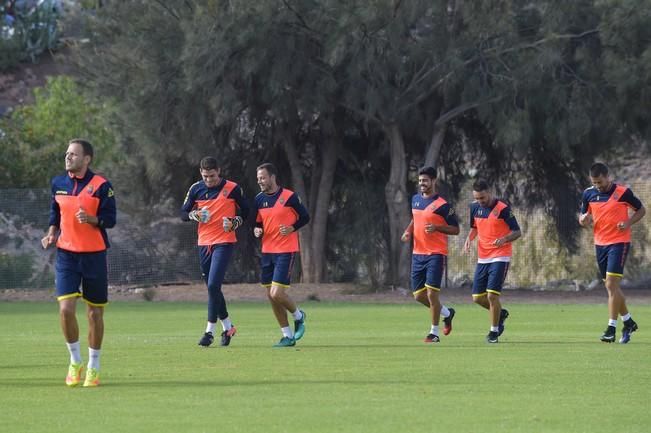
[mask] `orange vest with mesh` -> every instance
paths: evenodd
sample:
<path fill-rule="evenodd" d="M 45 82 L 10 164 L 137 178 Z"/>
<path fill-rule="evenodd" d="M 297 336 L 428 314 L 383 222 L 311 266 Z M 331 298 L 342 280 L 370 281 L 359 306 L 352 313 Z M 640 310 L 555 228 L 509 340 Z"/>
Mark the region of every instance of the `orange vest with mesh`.
<path fill-rule="evenodd" d="M 617 227 L 617 223 L 625 221 L 629 218 L 628 211 L 630 204 L 618 201 L 625 192 L 627 188 L 618 184 L 615 189 L 607 201 L 603 202 L 589 202 L 589 210 L 593 217 L 593 225 L 594 241 L 595 245 L 609 245 L 619 243 L 626 243 L 631 241 L 631 229 L 630 227 L 625 230 L 621 230 Z"/>
<path fill-rule="evenodd" d="M 60 210 L 60 234 L 56 244 L 58 248 L 73 252 L 98 252 L 106 250 L 106 244 L 99 228 L 90 224 L 84 223 L 80 223 L 75 216 L 81 207 L 88 215 L 96 217 L 101 200 L 93 195 L 107 179 L 95 174 L 93 177 L 78 195 L 56 195 L 55 198 Z"/>
<path fill-rule="evenodd" d="M 288 226 L 293 225 L 298 219 L 298 215 L 294 209 L 285 205 L 294 192 L 284 188 L 273 207 L 258 209 L 257 222 L 261 222 L 263 227 L 262 246 L 262 253 L 290 253 L 299 251 L 299 243 L 298 232 L 295 231 L 286 236 L 280 235 L 280 225 Z"/>
<path fill-rule="evenodd" d="M 478 232 L 478 259 L 487 259 L 501 257 L 511 257 L 512 253 L 512 245 L 510 242 L 498 247 L 492 244 L 496 239 L 501 238 L 512 232 L 508 225 L 504 220 L 499 218 L 501 211 L 508 206 L 499 199 L 487 218 L 473 218 Z"/>
<path fill-rule="evenodd" d="M 235 200 L 228 197 L 233 190 L 238 187 L 236 183 L 227 180 L 219 194 L 215 199 L 205 200 L 196 200 L 196 205 L 198 209 L 206 208 L 210 214 L 210 219 L 209 223 L 203 224 L 198 224 L 198 245 L 203 246 L 224 243 L 237 243 L 235 231 L 224 232 L 223 227 L 223 217 L 227 217 L 232 218 L 236 216 L 237 207 Z"/>
<path fill-rule="evenodd" d="M 436 231 L 432 233 L 426 233 L 425 228 L 426 224 L 447 225 L 445 218 L 434 212 L 439 208 L 447 203 L 443 198 L 439 197 L 424 209 L 412 209 L 412 213 L 414 224 L 413 236 L 414 240 L 413 253 L 418 254 L 430 255 L 437 254 L 447 255 L 448 251 L 448 237 L 446 234 Z"/>

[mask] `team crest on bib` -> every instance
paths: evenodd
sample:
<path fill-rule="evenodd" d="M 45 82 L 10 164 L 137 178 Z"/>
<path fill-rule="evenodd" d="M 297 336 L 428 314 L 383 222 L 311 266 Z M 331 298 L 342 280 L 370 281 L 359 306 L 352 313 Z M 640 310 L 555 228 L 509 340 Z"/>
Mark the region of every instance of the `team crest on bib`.
<path fill-rule="evenodd" d="M 284 198 L 280 198 L 279 201 L 281 205 L 284 205 L 285 204 L 285 200 Z"/>
<path fill-rule="evenodd" d="M 619 200 L 619 198 L 620 198 L 618 193 L 614 193 L 613 196 L 613 197 L 615 200 Z"/>
<path fill-rule="evenodd" d="M 229 196 L 228 195 L 228 191 L 223 191 L 222 195 L 225 197 Z"/>
<path fill-rule="evenodd" d="M 494 216 L 498 216 L 499 212 L 496 210 L 495 210 L 492 212 Z"/>
<path fill-rule="evenodd" d="M 93 185 L 89 185 L 87 188 L 88 193 L 91 194 L 92 194 L 94 190 Z"/>

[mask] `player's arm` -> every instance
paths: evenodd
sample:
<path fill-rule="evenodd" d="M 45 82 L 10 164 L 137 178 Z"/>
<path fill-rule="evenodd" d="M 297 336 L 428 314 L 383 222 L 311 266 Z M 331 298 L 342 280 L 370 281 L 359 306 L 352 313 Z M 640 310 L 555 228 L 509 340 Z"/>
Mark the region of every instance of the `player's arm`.
<path fill-rule="evenodd" d="M 469 224 L 470 230 L 468 234 L 464 243 L 463 252 L 465 253 L 469 253 L 471 245 L 474 240 L 477 236 L 478 232 L 475 224 L 474 215 L 475 207 L 472 203 L 470 206 L 469 219 Z"/>
<path fill-rule="evenodd" d="M 41 246 L 45 249 L 52 245 L 56 243 L 57 236 L 60 225 L 60 208 L 58 204 L 55 199 L 55 186 L 53 181 L 52 184 L 52 191 L 49 218 L 48 228 L 45 236 L 41 240 Z"/>
<path fill-rule="evenodd" d="M 296 193 L 293 193 L 287 201 L 287 206 L 291 207 L 296 212 L 298 216 L 297 221 L 293 224 L 289 226 L 282 226 L 280 229 L 280 233 L 285 236 L 293 232 L 298 230 L 305 225 L 310 221 L 310 217 L 307 210 Z"/>
<path fill-rule="evenodd" d="M 620 201 L 626 202 L 635 212 L 625 221 L 618 223 L 618 227 L 620 230 L 624 230 L 630 227 L 634 224 L 641 220 L 645 215 L 646 211 L 640 200 L 634 195 L 630 189 L 627 189 L 620 199 Z"/>
<path fill-rule="evenodd" d="M 414 227 L 414 223 L 413 218 L 405 229 L 401 237 L 401 242 L 406 242 L 410 241 L 411 238 L 413 233 Z"/>
<path fill-rule="evenodd" d="M 244 222 L 248 217 L 250 211 L 250 207 L 248 203 L 245 199 L 241 187 L 238 186 L 233 189 L 229 195 L 229 198 L 235 200 L 237 208 L 237 214 L 232 218 L 224 217 L 223 222 L 223 228 L 225 232 L 234 231 L 241 227 Z"/>
<path fill-rule="evenodd" d="M 86 223 L 105 229 L 113 228 L 115 226 L 117 217 L 116 204 L 114 195 L 114 191 L 111 184 L 107 181 L 99 188 L 97 195 L 100 201 L 98 209 L 97 216 L 86 215 Z"/>
<path fill-rule="evenodd" d="M 206 209 L 196 209 L 196 188 L 198 183 L 191 186 L 187 193 L 180 211 L 180 217 L 182 221 L 194 221 L 200 223 L 205 223 L 209 222 L 210 218 L 210 212 Z"/>
<path fill-rule="evenodd" d="M 253 231 L 254 235 L 256 238 L 260 238 L 263 234 L 264 233 L 262 216 L 261 215 L 259 211 L 257 195 L 254 201 L 254 205 L 252 210 L 255 215 L 255 225 Z"/>
<path fill-rule="evenodd" d="M 502 210 L 499 217 L 503 219 L 509 227 L 511 231 L 509 234 L 501 238 L 496 239 L 494 242 L 494 246 L 500 246 L 505 244 L 516 240 L 521 237 L 521 230 L 517 221 L 510 207 L 507 207 Z"/>
<path fill-rule="evenodd" d="M 442 206 L 438 208 L 435 212 L 444 218 L 447 224 L 443 224 L 437 225 L 431 224 L 432 231 L 437 231 L 443 233 L 447 235 L 457 235 L 460 233 L 459 224 L 454 211 L 450 206 L 450 205 L 446 203 Z"/>
<path fill-rule="evenodd" d="M 580 207 L 580 211 L 578 219 L 580 226 L 584 227 L 588 227 L 591 223 L 592 219 L 587 195 L 588 193 L 586 189 L 583 194 Z"/>

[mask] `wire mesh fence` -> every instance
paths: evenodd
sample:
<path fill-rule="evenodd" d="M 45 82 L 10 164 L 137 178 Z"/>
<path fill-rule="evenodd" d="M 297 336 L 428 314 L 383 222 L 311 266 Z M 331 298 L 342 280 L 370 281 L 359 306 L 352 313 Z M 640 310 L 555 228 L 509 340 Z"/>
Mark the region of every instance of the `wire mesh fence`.
<path fill-rule="evenodd" d="M 129 285 L 149 285 L 180 282 L 195 282 L 201 280 L 197 254 L 195 224 L 182 222 L 178 217 L 169 216 L 146 221 L 118 211 L 118 225 L 109 231 L 111 246 L 108 253 L 110 284 L 118 286 Z M 555 226 L 541 210 L 525 211 L 514 204 L 513 209 L 523 231 L 523 237 L 514 243 L 514 252 L 506 286 L 532 288 L 559 288 L 567 290 L 580 290 L 599 278 L 596 263 L 591 230 L 581 230 L 577 248 L 571 252 L 561 247 Z M 40 242 L 48 223 L 50 194 L 48 190 L 32 189 L 1 189 L 0 194 L 0 289 L 33 289 L 54 287 L 55 249 L 42 250 Z M 460 201 L 455 207 L 461 224 L 461 235 L 450 238 L 448 265 L 446 282 L 448 286 L 463 286 L 471 283 L 476 263 L 476 247 L 467 255 L 462 254 L 463 245 L 468 229 L 468 205 Z M 648 216 L 633 227 L 633 240 L 625 271 L 625 278 L 631 280 L 647 280 L 651 274 L 651 250 L 647 246 L 651 233 L 651 224 Z M 226 282 L 256 282 L 258 270 L 253 237 L 246 231 L 237 235 L 240 241 L 226 275 Z M 635 194 L 648 206 L 651 201 L 651 182 L 637 182 L 630 185 Z M 578 211 L 578 206 L 567 211 L 574 213 Z M 368 274 L 368 270 L 361 270 L 360 275 Z"/>

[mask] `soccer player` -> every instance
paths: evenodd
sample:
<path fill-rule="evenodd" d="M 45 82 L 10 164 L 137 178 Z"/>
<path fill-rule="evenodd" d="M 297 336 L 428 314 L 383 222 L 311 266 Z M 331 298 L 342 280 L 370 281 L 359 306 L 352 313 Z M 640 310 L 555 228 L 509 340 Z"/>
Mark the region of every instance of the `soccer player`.
<path fill-rule="evenodd" d="M 89 359 L 83 387 L 97 387 L 100 382 L 100 354 L 104 331 L 104 306 L 108 303 L 107 249 L 109 245 L 106 229 L 114 227 L 116 220 L 116 207 L 113 189 L 108 180 L 88 169 L 94 154 L 92 145 L 84 139 L 74 139 L 69 142 L 65 157 L 65 174 L 53 178 L 51 184 L 52 197 L 50 209 L 49 226 L 46 236 L 40 240 L 44 249 L 57 244 L 55 275 L 56 295 L 59 303 L 60 323 L 70 356 L 70 362 L 65 382 L 67 386 L 74 387 L 80 383 L 83 369 L 79 338 L 79 328 L 76 316 L 76 302 L 80 296 L 87 304 Z"/>
<path fill-rule="evenodd" d="M 412 197 L 412 220 L 400 239 L 404 242 L 409 242 L 413 236 L 414 241 L 412 258 L 411 283 L 414 298 L 419 302 L 429 308 L 431 316 L 431 328 L 424 340 L 427 343 L 440 343 L 439 330 L 440 317 L 443 316 L 444 325 L 443 334 L 448 335 L 452 329 L 452 320 L 456 311 L 441 304 L 439 298 L 443 273 L 446 265 L 448 246 L 448 235 L 459 235 L 459 225 L 454 210 L 447 201 L 435 192 L 437 174 L 436 169 L 432 167 L 422 167 L 419 172 L 418 182 L 420 192 Z"/>
<path fill-rule="evenodd" d="M 249 206 L 244 197 L 241 187 L 233 182 L 221 177 L 221 170 L 215 157 L 206 156 L 200 162 L 200 174 L 202 179 L 191 186 L 186 196 L 181 209 L 181 219 L 185 221 L 193 221 L 197 222 L 199 254 L 201 271 L 208 290 L 208 308 L 206 329 L 198 344 L 207 348 L 213 343 L 217 319 L 220 320 L 222 328 L 220 346 L 229 346 L 232 337 L 236 334 L 236 329 L 229 316 L 224 296 L 222 292 L 222 283 L 233 251 L 234 245 L 237 241 L 235 232 L 242 224 L 249 214 Z"/>
<path fill-rule="evenodd" d="M 509 316 L 508 310 L 502 308 L 500 300 L 501 290 L 507 274 L 512 253 L 512 242 L 521 237 L 521 230 L 511 209 L 505 202 L 494 197 L 487 182 L 479 179 L 473 185 L 473 197 L 475 201 L 470 206 L 470 231 L 464 245 L 464 251 L 468 254 L 473 240 L 478 236 L 478 262 L 476 268 L 473 285 L 473 301 L 489 311 L 490 330 L 486 338 L 488 343 L 498 343 L 498 337 L 504 332 L 504 322 Z"/>
<path fill-rule="evenodd" d="M 621 289 L 621 282 L 625 263 L 631 244 L 631 226 L 640 220 L 644 216 L 646 211 L 641 202 L 629 188 L 614 183 L 610 180 L 608 167 L 602 163 L 594 163 L 590 169 L 590 179 L 593 186 L 584 191 L 582 198 L 579 220 L 579 224 L 584 227 L 593 224 L 594 241 L 598 266 L 602 277 L 605 281 L 608 297 L 609 322 L 607 327 L 600 340 L 609 343 L 614 342 L 616 338 L 617 315 L 621 315 L 623 323 L 622 335 L 619 342 L 626 345 L 630 340 L 631 334 L 637 330 L 638 326 L 627 309 L 625 297 Z"/>
<path fill-rule="evenodd" d="M 299 250 L 298 230 L 309 222 L 309 215 L 297 194 L 278 185 L 276 178 L 278 170 L 270 163 L 265 163 L 257 167 L 257 182 L 261 191 L 255 198 L 256 224 L 254 235 L 258 238 L 262 237 L 261 278 L 261 285 L 265 287 L 276 319 L 281 328 L 282 338 L 274 347 L 292 347 L 304 335 L 306 314 L 295 303 L 285 291 L 289 287 L 293 263 Z M 293 316 L 294 324 L 293 331 L 289 326 L 287 311 Z"/>

